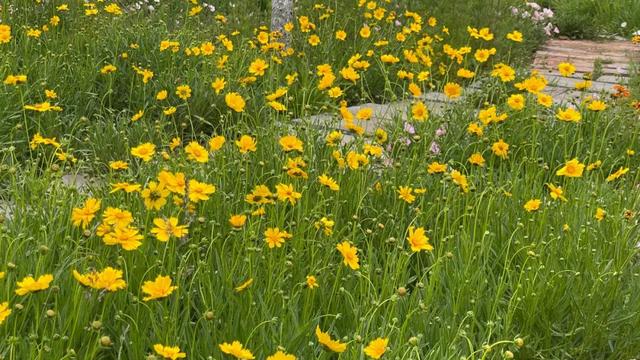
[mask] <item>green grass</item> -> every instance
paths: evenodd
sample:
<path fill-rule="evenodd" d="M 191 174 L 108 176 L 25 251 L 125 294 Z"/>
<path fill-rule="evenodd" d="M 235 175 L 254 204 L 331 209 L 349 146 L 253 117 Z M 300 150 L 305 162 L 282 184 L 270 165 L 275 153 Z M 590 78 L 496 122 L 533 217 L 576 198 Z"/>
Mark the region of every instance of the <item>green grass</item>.
<path fill-rule="evenodd" d="M 552 8 L 555 13 L 553 21 L 560 30 L 561 34 L 576 38 L 594 38 L 616 36 L 628 37 L 634 32 L 640 30 L 640 3 L 633 0 L 607 0 L 603 1 L 591 0 L 546 0 L 538 3 Z M 626 23 L 626 27 L 622 27 L 622 23 Z"/>
<path fill-rule="evenodd" d="M 380 22 L 369 40 L 355 37 L 364 22 L 362 8 L 333 1 L 320 2 L 334 10 L 325 21 L 311 2 L 302 2 L 299 14 L 309 13 L 323 42 L 315 49 L 306 42 L 307 34 L 294 32 L 295 55 L 276 60 L 280 53 L 252 48 L 256 27 L 267 20 L 267 3 L 247 22 L 251 3 L 219 6 L 229 22 L 216 22 L 211 15 L 187 16 L 188 2 L 165 3 L 152 14 L 86 17 L 78 2 L 71 4 L 60 25 L 36 39 L 25 37 L 26 28 L 46 23 L 60 2 L 39 5 L 19 0 L 15 13 L 2 12 L 3 23 L 12 24 L 12 42 L 0 45 L 0 74 L 28 74 L 27 84 L 0 87 L 0 305 L 6 301 L 11 313 L 0 321 L 0 359 L 159 359 L 154 344 L 177 346 L 191 359 L 230 359 L 218 345 L 238 340 L 263 360 L 280 349 L 301 359 L 366 359 L 364 348 L 377 337 L 389 340 L 383 359 L 628 359 L 640 356 L 640 270 L 638 266 L 640 155 L 638 112 L 629 105 L 638 98 L 634 84 L 630 98 L 606 99 L 606 111 L 588 111 L 587 102 L 575 106 L 583 118 L 576 123 L 559 121 L 555 113 L 568 105 L 539 106 L 536 95 L 513 87 L 530 75 L 522 66 L 540 39 L 540 30 L 505 14 L 512 1 L 440 3 L 400 2 L 399 15 L 407 8 L 419 11 L 425 21 L 433 14 L 440 22 L 403 43 L 395 41 L 379 50 L 373 42 L 396 37 L 397 26 Z M 421 101 L 407 92 L 409 81 L 397 78 L 398 70 L 431 72 L 431 78 L 420 85 L 424 92 L 441 90 L 447 81 L 463 84 L 467 96 L 421 122 L 411 117 L 378 124 L 389 136 L 378 143 L 370 132 L 334 147 L 326 143 L 327 130 L 292 118 L 322 112 L 334 114 L 330 128 L 340 128 L 339 100 L 351 105 L 370 102 Z M 208 201 L 188 202 L 189 191 L 171 194 L 160 210 L 147 209 L 140 193 L 111 192 L 113 183 L 127 182 L 146 188 L 165 170 L 217 187 Z M 139 248 L 131 250 L 105 244 L 100 225 L 109 206 L 131 211 L 134 226 L 144 237 Z M 71 272 L 86 273 L 110 267 L 122 270 L 126 288 L 111 293 L 82 286 Z M 294 204 L 273 197 L 261 217 L 245 197 L 259 184 L 274 191 L 279 184 L 291 184 L 302 197 Z M 384 64 L 379 55 L 392 54 L 400 58 L 425 35 L 432 36 L 432 66 L 410 63 Z M 455 47 L 496 48 L 498 54 L 485 64 L 473 60 L 473 51 L 458 64 L 441 53 L 445 43 Z M 153 236 L 154 220 L 171 217 L 188 227 L 188 235 L 162 242 Z M 144 302 L 143 283 L 167 274 L 178 288 L 165 298 Z M 317 65 L 331 64 L 344 96 L 335 100 L 318 88 Z M 184 147 L 193 141 L 205 146 L 214 135 L 225 135 L 226 143 L 200 163 L 189 159 Z M 340 78 L 339 71 L 356 52 L 371 64 L 356 84 Z M 296 71 L 299 77 L 281 100 L 289 109 L 280 113 L 266 106 L 265 95 L 286 84 L 285 76 Z M 56 89 L 63 112 L 25 112 L 23 105 L 44 101 L 44 89 Z M 507 121 L 485 124 L 479 137 L 468 132 L 469 123 L 478 122 L 478 110 L 494 105 Z M 23 296 L 16 293 L 22 278 L 51 274 L 55 278 L 47 288 Z M 74 214 L 91 197 L 102 201 L 86 229 L 73 225 Z M 268 73 L 249 86 L 240 85 L 250 63 L 257 57 L 269 60 Z M 411 227 L 423 227 L 434 250 L 413 252 L 407 239 Z M 585 164 L 602 163 L 572 179 L 556 173 L 574 157 Z M 518 70 L 515 81 L 502 82 L 488 74 L 497 62 L 511 63 Z M 334 354 L 318 343 L 316 326 L 348 346 L 342 354 Z M 346 266 L 335 245 L 346 241 L 358 248 L 359 269 Z M 183 49 L 214 39 L 217 49 L 212 57 L 187 57 Z M 293 235 L 279 248 L 268 248 L 264 231 L 276 227 Z M 224 103 L 224 93 L 239 91 L 248 103 L 243 113 L 232 112 Z M 469 38 L 466 26 L 490 26 L 496 38 L 490 42 Z M 131 155 L 131 148 L 146 142 L 156 144 L 156 154 L 147 162 Z M 284 152 L 278 140 L 293 134 L 305 144 L 303 151 Z M 244 134 L 257 139 L 257 151 L 241 155 L 235 143 Z M 343 159 L 358 154 L 369 162 L 357 169 L 340 165 L 335 152 Z M 288 174 L 289 159 L 302 157 L 307 178 Z M 68 175 L 78 173 L 90 179 L 83 189 L 65 185 Z M 132 64 L 154 70 L 154 78 L 145 85 L 132 68 Z M 516 93 L 525 95 L 526 105 L 521 111 L 508 107 L 507 98 Z M 501 138 L 510 145 L 508 156 L 501 159 L 490 150 Z M 179 40 L 179 53 L 159 52 L 161 40 Z M 221 95 L 215 95 L 209 83 L 222 75 L 229 82 Z M 328 174 L 341 186 L 334 192 L 317 182 L 319 175 Z M 61 144 L 28 146 L 36 132 Z M 513 29 L 523 31 L 526 41 L 517 45 L 504 39 Z M 223 33 L 234 40 L 234 52 L 226 51 L 215 37 Z M 178 99 L 174 90 L 186 83 L 194 92 L 188 100 Z M 336 221 L 330 235 L 315 226 L 323 217 Z M 551 198 L 548 184 L 562 187 L 567 202 Z M 248 216 L 245 225 L 233 229 L 228 219 L 237 213 Z M 403 186 L 414 188 L 415 201 L 409 203 L 398 196 Z M 435 160 L 448 166 L 444 173 L 430 174 L 426 168 Z M 458 170 L 469 182 L 468 193 L 452 180 Z M 118 172 L 108 167 L 111 160 L 124 160 L 130 168 Z M 478 73 L 471 81 L 454 75 L 462 67 Z M 350 36 L 345 44 L 332 39 L 337 29 L 345 29 Z M 528 212 L 523 206 L 532 198 L 542 201 L 539 210 Z M 469 156 L 480 153 L 486 161 L 483 167 L 470 164 Z M 98 71 L 109 62 L 119 69 L 107 77 Z M 308 275 L 316 276 L 319 286 L 313 290 L 305 284 Z M 380 146 L 381 156 L 363 154 L 370 145 Z M 215 67 L 222 54 L 230 55 L 226 69 Z M 619 179 L 606 179 L 620 168 L 629 170 Z M 169 100 L 156 101 L 157 91 L 168 90 Z M 171 117 L 161 113 L 170 104 L 178 109 Z M 131 116 L 144 108 L 144 118 L 132 123 Z M 254 282 L 241 292 L 235 288 L 250 279 Z M 174 137 L 183 140 L 174 150 L 169 145 Z M 77 161 L 57 158 L 62 150 Z M 465 86 L 472 81 L 481 85 L 478 91 Z M 451 30 L 446 38 L 442 32 L 443 23 Z M 607 213 L 596 220 L 598 208 Z"/>

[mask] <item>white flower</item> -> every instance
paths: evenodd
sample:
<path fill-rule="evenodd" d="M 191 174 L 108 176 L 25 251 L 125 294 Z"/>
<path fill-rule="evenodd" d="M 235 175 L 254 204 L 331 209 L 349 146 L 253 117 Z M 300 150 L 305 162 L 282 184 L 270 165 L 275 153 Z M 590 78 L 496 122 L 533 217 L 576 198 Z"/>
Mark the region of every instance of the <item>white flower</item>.
<path fill-rule="evenodd" d="M 526 5 L 533 9 L 537 11 L 541 9 L 540 5 L 536 4 L 538 3 L 532 2 L 527 2 Z"/>

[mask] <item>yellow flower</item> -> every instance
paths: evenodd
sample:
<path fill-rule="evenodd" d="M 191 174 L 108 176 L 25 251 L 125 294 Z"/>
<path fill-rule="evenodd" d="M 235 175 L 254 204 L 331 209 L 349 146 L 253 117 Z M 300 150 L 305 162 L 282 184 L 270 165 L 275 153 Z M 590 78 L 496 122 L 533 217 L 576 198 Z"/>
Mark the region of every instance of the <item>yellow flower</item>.
<path fill-rule="evenodd" d="M 469 186 L 468 181 L 466 176 L 461 173 L 457 170 L 453 170 L 450 174 L 452 181 L 461 188 L 464 193 L 467 193 L 469 190 Z"/>
<path fill-rule="evenodd" d="M 2 302 L 4 303 L 0 303 L 0 325 L 2 324 L 11 313 L 12 311 L 9 307 L 9 303 L 7 302 Z M 0 35 L 1 37 L 1 33 Z"/>
<path fill-rule="evenodd" d="M 329 188 L 330 190 L 335 191 L 339 191 L 340 187 L 336 181 L 332 178 L 325 174 L 323 174 L 318 177 L 318 181 L 323 185 Z"/>
<path fill-rule="evenodd" d="M 278 200 L 283 201 L 289 201 L 291 205 L 295 205 L 298 199 L 302 198 L 302 193 L 296 192 L 292 184 L 281 184 L 283 183 L 276 185 L 276 191 Z"/>
<path fill-rule="evenodd" d="M 249 73 L 255 76 L 260 76 L 264 75 L 266 70 L 269 66 L 263 59 L 258 58 L 251 63 L 249 67 Z"/>
<path fill-rule="evenodd" d="M 287 238 L 288 239 L 292 237 L 292 235 L 286 231 L 282 231 L 278 228 L 268 228 L 264 233 L 265 238 L 265 242 L 267 243 L 269 248 L 280 248 Z"/>
<path fill-rule="evenodd" d="M 230 225 L 235 228 L 241 228 L 246 222 L 247 216 L 243 215 L 239 214 L 241 215 L 232 215 L 229 220 Z"/>
<path fill-rule="evenodd" d="M 198 5 L 191 8 L 188 15 L 191 16 L 195 16 L 202 12 L 203 8 L 202 6 Z"/>
<path fill-rule="evenodd" d="M 374 135 L 377 143 L 382 144 L 386 143 L 388 139 L 388 135 L 386 131 L 384 129 L 380 128 L 377 128 Z"/>
<path fill-rule="evenodd" d="M 220 94 L 221 91 L 224 90 L 226 83 L 225 79 L 223 78 L 216 78 L 211 84 L 212 89 L 214 90 L 216 94 Z"/>
<path fill-rule="evenodd" d="M 185 174 L 180 172 L 174 173 L 162 170 L 158 175 L 159 182 L 171 192 L 181 195 L 185 195 L 186 181 Z"/>
<path fill-rule="evenodd" d="M 223 353 L 231 355 L 240 360 L 251 360 L 255 358 L 251 351 L 243 347 L 243 345 L 238 341 L 233 341 L 231 344 L 227 343 L 219 344 L 220 349 Z"/>
<path fill-rule="evenodd" d="M 215 151 L 220 150 L 226 141 L 225 137 L 223 136 L 213 136 L 209 141 L 209 147 L 211 151 Z"/>
<path fill-rule="evenodd" d="M 100 73 L 104 75 L 107 74 L 114 73 L 116 70 L 117 72 L 117 67 L 111 64 L 107 64 L 100 69 Z"/>
<path fill-rule="evenodd" d="M 566 109 L 559 109 L 556 115 L 557 118 L 562 121 L 571 122 L 580 122 L 581 118 L 581 113 L 572 108 L 568 108 Z"/>
<path fill-rule="evenodd" d="M 485 165 L 485 160 L 481 153 L 475 152 L 477 153 L 472 154 L 468 159 L 468 162 L 472 164 L 472 165 L 476 165 L 482 167 Z"/>
<path fill-rule="evenodd" d="M 188 227 L 185 225 L 179 225 L 177 217 L 171 217 L 167 219 L 157 218 L 153 220 L 155 227 L 151 229 L 151 233 L 160 241 L 165 242 L 169 240 L 172 235 L 177 238 L 181 238 L 188 234 Z"/>
<path fill-rule="evenodd" d="M 461 86 L 455 83 L 449 82 L 444 87 L 444 92 L 447 97 L 451 99 L 454 99 L 460 97 L 462 93 L 462 89 Z"/>
<path fill-rule="evenodd" d="M 307 275 L 309 276 L 306 276 L 306 284 L 309 289 L 313 289 L 319 287 L 319 285 L 315 276 L 311 275 Z"/>
<path fill-rule="evenodd" d="M 522 42 L 523 40 L 523 36 L 521 32 L 514 30 L 506 35 L 506 38 L 515 42 Z"/>
<path fill-rule="evenodd" d="M 349 168 L 353 170 L 356 170 L 369 164 L 369 158 L 367 158 L 367 156 L 363 154 L 359 154 L 354 151 L 349 151 L 347 154 L 347 164 L 349 164 Z"/>
<path fill-rule="evenodd" d="M 257 149 L 256 144 L 256 140 L 252 137 L 247 135 L 243 135 L 240 139 L 235 141 L 235 143 L 238 148 L 240 152 L 240 153 L 245 154 L 250 151 L 254 153 Z"/>
<path fill-rule="evenodd" d="M 173 106 L 170 106 L 170 107 L 163 109 L 163 114 L 167 116 L 173 115 L 177 110 L 177 108 Z"/>
<path fill-rule="evenodd" d="M 81 285 L 95 289 L 113 292 L 126 288 L 126 282 L 122 279 L 123 271 L 108 267 L 99 272 L 94 271 L 86 274 L 81 274 L 75 270 L 72 271 L 73 276 Z"/>
<path fill-rule="evenodd" d="M 509 82 L 515 79 L 515 70 L 511 67 L 505 64 L 501 63 L 494 65 L 494 69 L 492 70 L 491 75 L 493 77 L 498 77 L 500 78 L 502 82 Z"/>
<path fill-rule="evenodd" d="M 170 347 L 172 346 L 167 346 L 160 344 L 155 344 L 153 347 L 155 352 L 159 355 L 166 359 L 174 360 L 184 358 L 186 358 L 186 354 L 180 350 L 179 346 Z"/>
<path fill-rule="evenodd" d="M 532 199 L 528 201 L 527 201 L 524 206 L 524 209 L 529 212 L 537 211 L 540 207 L 541 203 L 541 200 L 537 199 Z"/>
<path fill-rule="evenodd" d="M 596 162 L 591 163 L 587 165 L 586 169 L 589 171 L 591 171 L 600 167 L 602 163 L 602 161 L 601 160 L 597 160 Z"/>
<path fill-rule="evenodd" d="M 267 186 L 263 185 L 256 185 L 252 192 L 245 197 L 245 201 L 251 204 L 255 204 L 262 205 L 267 204 L 274 203 L 273 199 L 273 195 Z"/>
<path fill-rule="evenodd" d="M 473 78 L 475 76 L 475 72 L 471 71 L 467 69 L 462 68 L 458 70 L 456 74 L 457 76 L 462 78 L 469 79 Z"/>
<path fill-rule="evenodd" d="M 72 222 L 74 226 L 80 226 L 84 229 L 86 229 L 88 225 L 93 219 L 96 213 L 100 210 L 101 203 L 100 199 L 90 198 L 85 201 L 83 208 L 74 208 L 72 211 Z"/>
<path fill-rule="evenodd" d="M 447 165 L 445 164 L 440 163 L 436 161 L 429 164 L 427 168 L 427 172 L 430 174 L 442 173 L 446 172 L 447 168 Z"/>
<path fill-rule="evenodd" d="M 336 30 L 335 37 L 336 39 L 342 41 L 346 40 L 347 33 L 346 32 L 342 30 L 338 30 L 337 32 Z"/>
<path fill-rule="evenodd" d="M 103 219 L 104 223 L 118 227 L 125 227 L 129 225 L 133 222 L 133 217 L 131 211 L 124 210 L 117 208 L 112 207 L 108 207 L 103 214 Z"/>
<path fill-rule="evenodd" d="M 467 26 L 467 31 L 470 35 L 472 37 L 476 39 L 482 39 L 486 41 L 490 41 L 493 40 L 494 36 L 489 28 L 485 27 L 478 30 L 478 29 Z"/>
<path fill-rule="evenodd" d="M 144 143 L 132 148 L 130 153 L 135 157 L 139 158 L 146 162 L 150 161 L 152 157 L 155 153 L 155 145 L 150 143 Z"/>
<path fill-rule="evenodd" d="M 575 73 L 576 69 L 574 65 L 570 63 L 566 62 L 563 62 L 558 65 L 558 69 L 560 74 L 565 77 L 569 77 L 573 75 Z"/>
<path fill-rule="evenodd" d="M 556 171 L 556 176 L 576 177 L 580 177 L 582 176 L 585 165 L 581 163 L 576 159 L 572 159 L 566 163 L 563 167 Z"/>
<path fill-rule="evenodd" d="M 239 93 L 236 92 L 232 92 L 225 95 L 225 102 L 227 106 L 236 112 L 243 112 L 245 107 L 245 101 L 243 98 Z"/>
<path fill-rule="evenodd" d="M 344 352 L 347 348 L 347 344 L 341 343 L 340 341 L 331 339 L 330 335 L 327 333 L 322 331 L 318 325 L 315 330 L 315 333 L 319 343 L 324 346 L 328 349 L 333 352 L 340 353 Z"/>
<path fill-rule="evenodd" d="M 176 94 L 180 99 L 185 100 L 189 99 L 191 97 L 191 93 L 192 91 L 189 85 L 180 85 L 182 86 L 178 86 L 176 90 Z"/>
<path fill-rule="evenodd" d="M 315 222 L 314 226 L 317 229 L 323 228 L 323 233 L 328 236 L 333 234 L 333 228 L 335 224 L 335 222 L 326 217 L 322 217 L 319 221 Z"/>
<path fill-rule="evenodd" d="M 547 84 L 547 80 L 542 76 L 534 75 L 518 83 L 515 84 L 515 87 L 520 90 L 526 90 L 531 93 L 538 94 L 543 91 Z"/>
<path fill-rule="evenodd" d="M 408 86 L 408 90 L 414 97 L 418 97 L 422 95 L 422 89 L 418 85 L 413 82 L 411 82 Z"/>
<path fill-rule="evenodd" d="M 599 221 L 602 221 L 606 216 L 606 212 L 605 210 L 601 208 L 597 208 L 595 213 L 594 218 Z"/>
<path fill-rule="evenodd" d="M 104 7 L 105 12 L 106 12 L 113 15 L 121 15 L 124 13 L 123 12 L 119 5 L 115 3 L 112 3 Z"/>
<path fill-rule="evenodd" d="M 201 145 L 195 141 L 191 141 L 184 149 L 188 159 L 194 161 L 201 163 L 206 163 L 209 159 L 209 154 L 207 150 Z"/>
<path fill-rule="evenodd" d="M 380 56 L 380 60 L 384 63 L 393 64 L 397 63 L 401 60 L 399 58 L 393 55 L 389 54 L 384 54 Z"/>
<path fill-rule="evenodd" d="M 575 85 L 574 85 L 577 90 L 586 90 L 591 88 L 592 86 L 592 81 L 588 80 L 586 80 L 584 81 L 575 83 Z"/>
<path fill-rule="evenodd" d="M 293 135 L 286 135 L 288 136 L 281 137 L 279 141 L 280 146 L 282 147 L 283 151 L 288 152 L 293 151 L 297 151 L 301 153 L 303 152 L 303 142 L 295 136 Z"/>
<path fill-rule="evenodd" d="M 28 110 L 30 110 L 39 112 L 58 111 L 58 112 L 63 110 L 62 108 L 58 106 L 52 105 L 48 102 L 41 102 L 43 103 L 39 103 L 31 105 L 24 105 L 23 109 Z"/>
<path fill-rule="evenodd" d="M 53 90 L 49 90 L 47 89 L 46 88 L 45 93 L 46 98 L 51 99 L 56 99 L 58 97 L 57 93 Z"/>
<path fill-rule="evenodd" d="M 364 348 L 364 353 L 369 357 L 373 359 L 380 359 L 386 351 L 388 343 L 388 339 L 384 338 L 378 338 L 371 341 L 368 346 Z"/>
<path fill-rule="evenodd" d="M 289 354 L 279 350 L 274 354 L 268 357 L 267 356 L 267 360 L 295 360 L 297 359 L 296 356 Z"/>
<path fill-rule="evenodd" d="M 151 281 L 145 281 L 142 286 L 142 292 L 148 296 L 143 297 L 143 301 L 147 301 L 159 299 L 166 297 L 172 294 L 178 287 L 176 286 L 172 286 L 172 279 L 168 276 L 157 276 L 155 280 Z"/>
<path fill-rule="evenodd" d="M 166 198 L 170 195 L 170 192 L 162 182 L 158 183 L 154 181 L 150 181 L 145 189 L 141 192 L 141 196 L 144 201 L 145 207 L 149 210 L 160 210 L 167 202 Z"/>
<path fill-rule="evenodd" d="M 509 144 L 508 144 L 501 139 L 497 142 L 493 143 L 492 148 L 491 148 L 493 153 L 497 156 L 502 157 L 500 158 L 504 159 L 508 158 Z"/>
<path fill-rule="evenodd" d="M 40 135 L 40 133 L 36 133 L 30 142 L 30 145 L 31 149 L 36 149 L 38 145 L 51 145 L 55 147 L 56 148 L 60 148 L 61 144 L 55 140 L 57 139 L 55 138 L 45 138 Z"/>
<path fill-rule="evenodd" d="M 22 84 L 27 82 L 27 76 L 25 75 L 8 75 L 3 82 L 6 85 L 14 85 Z"/>
<path fill-rule="evenodd" d="M 619 178 L 625 174 L 629 171 L 629 168 L 621 167 L 617 170 L 617 171 L 609 175 L 606 179 L 607 182 L 610 182 L 615 180 Z"/>
<path fill-rule="evenodd" d="M 555 185 L 551 184 L 547 184 L 548 190 L 549 188 L 550 195 L 554 200 L 558 200 L 567 201 L 566 197 L 563 196 L 564 192 L 561 187 L 556 187 Z"/>
<path fill-rule="evenodd" d="M 496 106 L 491 106 L 485 109 L 481 109 L 478 114 L 478 117 L 484 125 L 488 125 L 492 123 L 499 123 L 506 120 L 509 116 L 506 114 L 498 114 Z"/>
<path fill-rule="evenodd" d="M 537 103 L 541 105 L 548 108 L 552 106 L 553 104 L 553 97 L 547 94 L 542 93 L 538 93 L 537 96 Z"/>
<path fill-rule="evenodd" d="M 277 111 L 286 111 L 287 109 L 285 105 L 277 101 L 271 101 L 266 103 L 274 110 Z"/>
<path fill-rule="evenodd" d="M 209 199 L 209 195 L 214 194 L 217 188 L 213 185 L 197 181 L 193 179 L 189 181 L 189 194 L 188 196 L 190 201 L 196 203 L 200 201 L 205 201 Z"/>
<path fill-rule="evenodd" d="M 413 189 L 410 187 L 404 186 L 400 186 L 397 191 L 399 199 L 401 199 L 410 204 L 414 202 L 416 198 L 413 194 Z"/>
<path fill-rule="evenodd" d="M 308 43 L 312 46 L 317 46 L 319 45 L 321 41 L 319 36 L 314 34 L 315 35 L 311 35 L 308 39 Z"/>
<path fill-rule="evenodd" d="M 602 111 L 606 109 L 607 107 L 606 103 L 604 101 L 596 100 L 591 102 L 590 102 L 587 108 L 592 111 Z"/>
<path fill-rule="evenodd" d="M 354 83 L 359 79 L 360 79 L 360 75 L 357 73 L 353 67 L 346 67 L 340 70 L 340 72 L 341 76 L 346 80 L 350 81 Z"/>
<path fill-rule="evenodd" d="M 366 107 L 358 110 L 355 116 L 357 118 L 356 119 L 364 121 L 370 120 L 373 114 L 373 109 Z"/>
<path fill-rule="evenodd" d="M 413 252 L 419 252 L 423 250 L 428 251 L 433 251 L 433 246 L 429 242 L 429 238 L 425 234 L 425 229 L 422 227 L 418 227 L 417 230 L 414 226 L 410 226 L 408 232 L 409 230 L 409 234 L 407 240 L 409 243 Z"/>
<path fill-rule="evenodd" d="M 413 119 L 420 122 L 425 121 L 429 118 L 429 112 L 426 106 L 423 102 L 417 102 L 411 107 L 411 111 Z"/>
<path fill-rule="evenodd" d="M 336 146 L 343 138 L 343 133 L 339 131 L 335 130 L 331 132 L 325 137 L 325 140 L 328 146 Z"/>
<path fill-rule="evenodd" d="M 488 61 L 489 57 L 496 54 L 496 49 L 494 48 L 490 48 L 492 49 L 479 49 L 475 52 L 474 56 L 477 61 L 481 63 Z"/>
<path fill-rule="evenodd" d="M 156 100 L 161 101 L 166 100 L 168 96 L 168 92 L 165 90 L 160 90 L 156 95 Z"/>
<path fill-rule="evenodd" d="M 362 38 L 369 38 L 371 34 L 371 31 L 369 26 L 365 25 L 360 29 L 359 34 Z"/>
<path fill-rule="evenodd" d="M 143 236 L 139 234 L 139 231 L 135 228 L 127 226 L 123 228 L 117 227 L 111 232 L 104 235 L 103 241 L 106 245 L 111 246 L 116 245 L 120 245 L 124 250 L 131 251 L 135 250 L 142 245 L 142 242 Z"/>
<path fill-rule="evenodd" d="M 351 269 L 356 270 L 360 267 L 359 264 L 359 260 L 357 252 L 358 249 L 354 246 L 352 246 L 349 242 L 345 241 L 336 246 L 336 249 L 340 252 L 343 257 L 343 261 L 345 265 L 349 266 Z"/>
<path fill-rule="evenodd" d="M 238 293 L 243 291 L 245 290 L 252 285 L 253 281 L 253 278 L 249 278 L 249 279 L 245 281 L 236 287 L 235 286 L 234 291 Z"/>
<path fill-rule="evenodd" d="M 343 95 L 343 92 L 341 88 L 336 86 L 331 88 L 327 91 L 327 95 L 331 98 L 338 98 Z"/>
<path fill-rule="evenodd" d="M 11 34 L 11 27 L 8 25 L 4 24 L 0 24 L 0 44 L 4 44 L 9 43 L 12 37 Z"/>
<path fill-rule="evenodd" d="M 522 110 L 525 106 L 525 99 L 523 95 L 519 94 L 513 94 L 508 98 L 507 103 L 510 108 L 514 110 Z"/>
<path fill-rule="evenodd" d="M 138 121 L 139 120 L 143 117 L 144 113 L 144 110 L 141 110 L 137 112 L 137 113 L 132 116 L 131 121 L 134 122 Z"/>
<path fill-rule="evenodd" d="M 50 283 L 53 281 L 54 277 L 50 274 L 46 274 L 41 276 L 36 280 L 32 276 L 28 276 L 17 282 L 17 287 L 18 287 L 15 291 L 16 295 L 23 296 L 29 294 L 29 293 L 41 291 L 49 288 Z"/>

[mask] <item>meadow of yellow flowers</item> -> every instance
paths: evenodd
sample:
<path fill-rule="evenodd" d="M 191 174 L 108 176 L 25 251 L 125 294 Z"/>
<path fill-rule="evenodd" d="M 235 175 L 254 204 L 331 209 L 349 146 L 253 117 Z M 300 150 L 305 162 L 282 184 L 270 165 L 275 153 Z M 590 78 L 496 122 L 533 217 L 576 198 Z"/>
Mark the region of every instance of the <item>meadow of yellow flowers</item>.
<path fill-rule="evenodd" d="M 505 20 L 498 25 L 455 19 L 445 24 L 424 5 L 396 0 L 302 1 L 284 30 L 291 43 L 250 16 L 251 6 L 210 4 L 197 0 L 111 1 L 16 0 L 0 2 L 0 93 L 0 359 L 615 359 L 640 358 L 640 236 L 637 213 L 640 202 L 640 104 L 631 90 L 620 84 L 612 95 L 585 95 L 572 104 L 555 100 L 544 75 L 522 68 L 522 52 L 543 30 L 523 20 Z M 392 119 L 379 120 L 374 103 L 405 104 Z M 563 76 L 572 77 L 577 69 L 568 61 L 557 69 Z M 428 98 L 440 92 L 445 100 L 436 107 Z"/>

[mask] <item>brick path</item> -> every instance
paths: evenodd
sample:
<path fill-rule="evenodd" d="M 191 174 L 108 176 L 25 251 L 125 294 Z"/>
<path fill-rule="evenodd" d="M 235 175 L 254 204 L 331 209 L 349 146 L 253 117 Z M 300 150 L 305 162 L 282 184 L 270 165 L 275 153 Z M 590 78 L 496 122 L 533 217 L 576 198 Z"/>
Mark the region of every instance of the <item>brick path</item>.
<path fill-rule="evenodd" d="M 603 92 L 613 93 L 613 85 L 618 84 L 627 85 L 630 74 L 632 63 L 640 63 L 640 46 L 635 45 L 628 41 L 596 41 L 551 39 L 537 51 L 532 68 L 537 70 L 549 80 L 549 85 L 546 92 L 553 96 L 557 102 L 570 102 L 580 98 L 583 94 L 575 89 L 575 84 L 590 78 L 592 82 L 592 88 L 586 93 L 595 94 Z M 558 71 L 558 64 L 563 62 L 571 62 L 576 68 L 576 73 L 570 77 L 561 77 Z"/>

